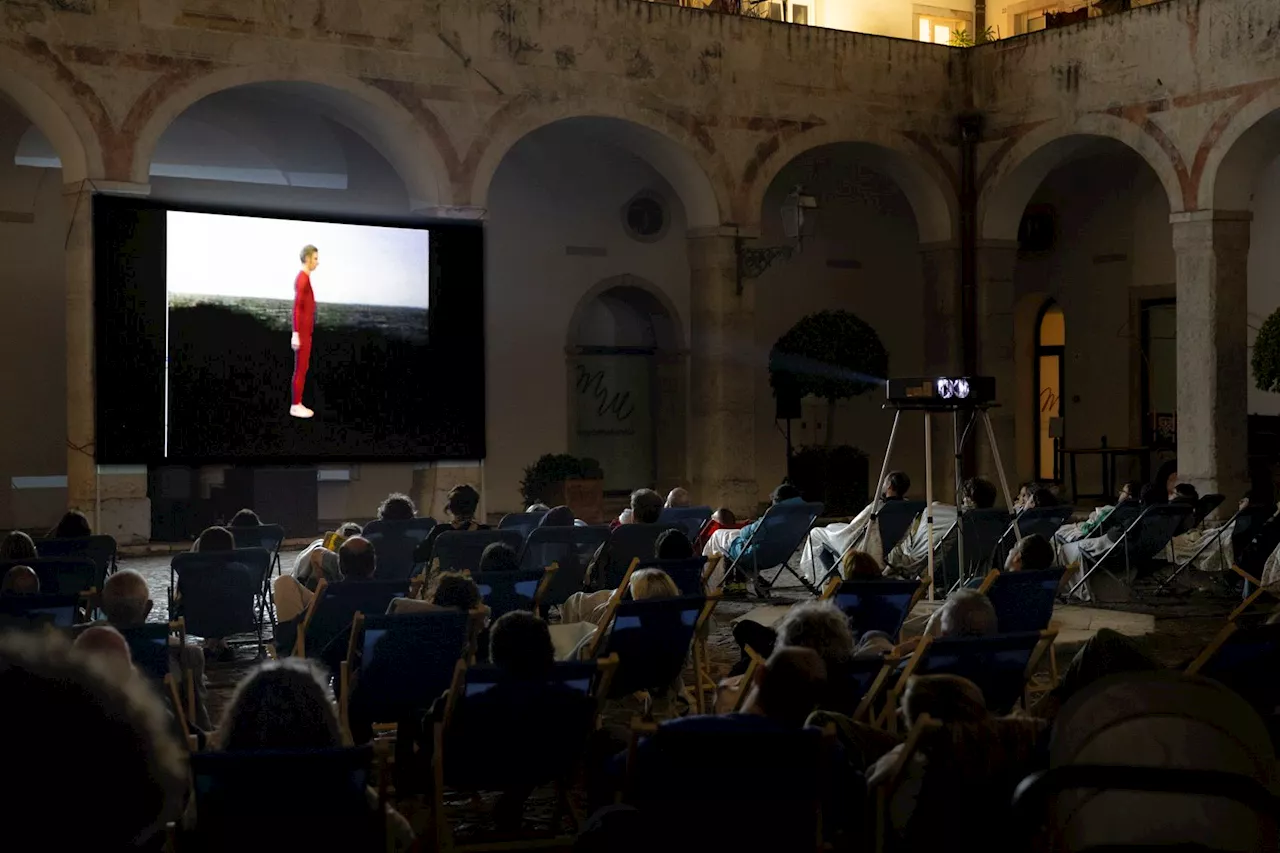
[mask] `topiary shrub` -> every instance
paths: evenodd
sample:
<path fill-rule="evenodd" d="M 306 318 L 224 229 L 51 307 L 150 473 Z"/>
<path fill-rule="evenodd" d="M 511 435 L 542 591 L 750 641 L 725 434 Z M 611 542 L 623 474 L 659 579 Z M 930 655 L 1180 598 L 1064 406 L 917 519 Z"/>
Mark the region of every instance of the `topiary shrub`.
<path fill-rule="evenodd" d="M 1256 386 L 1260 390 L 1267 392 L 1280 393 L 1280 309 L 1276 309 L 1266 320 L 1257 334 L 1251 359 L 1251 364 Z"/>
<path fill-rule="evenodd" d="M 562 498 L 561 485 L 567 480 L 603 480 L 603 471 L 598 461 L 590 458 L 581 458 L 566 454 L 546 454 L 525 469 L 521 487 L 522 496 L 527 506 L 536 503 L 548 503 Z"/>

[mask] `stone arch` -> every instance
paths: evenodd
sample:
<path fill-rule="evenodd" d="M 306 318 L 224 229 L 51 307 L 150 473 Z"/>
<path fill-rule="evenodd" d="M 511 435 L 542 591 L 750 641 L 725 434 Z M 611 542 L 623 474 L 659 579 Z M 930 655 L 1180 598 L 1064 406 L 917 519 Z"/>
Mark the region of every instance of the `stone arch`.
<path fill-rule="evenodd" d="M 1137 153 L 1154 171 L 1167 195 L 1171 211 L 1183 210 L 1185 187 L 1179 169 L 1161 144 L 1136 124 L 1108 114 L 1093 113 L 1079 117 L 1074 122 L 1054 121 L 1041 125 L 1023 136 L 987 167 L 980 184 L 978 211 L 980 238 L 990 240 L 1015 240 L 1026 205 L 1049 173 L 1073 153 L 1097 138 L 1106 138 L 1119 142 Z"/>
<path fill-rule="evenodd" d="M 647 279 L 629 274 L 620 274 L 603 279 L 588 290 L 578 301 L 571 315 L 565 333 L 566 349 L 571 350 L 577 345 L 574 338 L 588 308 L 596 299 L 612 290 L 626 288 L 643 291 L 655 300 L 670 321 L 673 340 L 666 344 L 659 342 L 658 350 L 675 354 L 686 351 L 685 327 L 680 313 L 667 293 Z"/>
<path fill-rule="evenodd" d="M 333 117 L 363 138 L 389 162 L 406 185 L 412 210 L 427 210 L 452 204 L 450 163 L 456 164 L 456 157 L 446 134 L 433 115 L 420 106 L 411 112 L 394 95 L 349 76 L 295 69 L 281 70 L 275 67 L 247 66 L 222 69 L 196 78 L 169 91 L 142 121 L 133 142 L 132 180 L 147 183 L 151 161 L 160 137 L 174 120 L 200 99 L 218 92 L 255 84 L 279 84 L 330 109 Z"/>
<path fill-rule="evenodd" d="M 73 95 L 52 81 L 22 56 L 8 49 L 0 48 L 0 89 L 16 103 L 19 109 L 49 141 L 60 158 L 63 181 L 69 183 L 106 177 L 100 139 L 94 128 L 94 124 Z"/>
<path fill-rule="evenodd" d="M 786 137 L 765 157 L 758 156 L 748 167 L 740 206 L 735 212 L 744 225 L 758 224 L 766 193 L 779 174 L 798 157 L 811 150 L 829 145 L 850 144 L 861 146 L 860 159 L 889 176 L 906 196 L 915 214 L 921 243 L 945 242 L 952 239 L 958 208 L 953 181 L 940 163 L 923 155 L 924 151 L 904 137 L 889 131 L 879 131 L 869 122 L 855 130 L 843 127 L 825 126 L 795 133 Z"/>
<path fill-rule="evenodd" d="M 1231 211 L 1250 210 L 1256 180 L 1264 168 L 1280 154 L 1280 85 L 1247 102 L 1236 111 L 1226 113 L 1210 131 L 1197 154 L 1195 170 L 1199 180 L 1197 206 L 1188 205 L 1188 209 L 1206 208 Z"/>
<path fill-rule="evenodd" d="M 579 122 L 646 162 L 672 186 L 683 203 L 689 229 L 720 226 L 724 220 L 724 212 L 729 210 L 727 170 L 710 139 L 702 138 L 663 114 L 617 102 L 591 102 L 587 103 L 559 101 L 521 112 L 509 120 L 501 121 L 473 145 L 467 156 L 465 170 L 471 173 L 469 204 L 478 208 L 487 207 L 489 192 L 496 173 L 508 154 L 523 138 L 544 127 L 563 122 Z"/>

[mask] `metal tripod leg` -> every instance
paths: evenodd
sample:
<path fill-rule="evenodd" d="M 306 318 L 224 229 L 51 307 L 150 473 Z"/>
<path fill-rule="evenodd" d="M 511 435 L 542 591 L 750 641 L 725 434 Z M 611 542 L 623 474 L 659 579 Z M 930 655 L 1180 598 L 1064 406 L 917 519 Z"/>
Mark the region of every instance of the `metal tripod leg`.
<path fill-rule="evenodd" d="M 978 413 L 984 424 L 992 450 L 999 481 L 1006 500 L 1006 505 L 1012 513 L 1013 502 L 997 443 L 987 410 L 983 409 Z M 1021 537 L 1017 524 L 1017 517 L 1014 513 L 1013 520 L 1013 525 L 1016 537 Z"/>
<path fill-rule="evenodd" d="M 932 453 L 931 412 L 924 410 L 926 495 L 925 522 L 927 529 L 927 542 L 928 546 L 927 565 L 928 579 L 927 594 L 928 600 L 933 601 L 935 596 L 934 589 L 935 567 L 933 506 Z"/>

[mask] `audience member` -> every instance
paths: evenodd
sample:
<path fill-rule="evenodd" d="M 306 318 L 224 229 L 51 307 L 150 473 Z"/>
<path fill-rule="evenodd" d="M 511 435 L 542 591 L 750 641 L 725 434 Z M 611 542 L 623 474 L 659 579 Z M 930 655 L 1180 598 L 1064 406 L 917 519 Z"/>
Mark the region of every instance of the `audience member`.
<path fill-rule="evenodd" d="M 361 536 L 353 536 L 346 539 L 339 548 L 336 558 L 337 573 L 328 583 L 355 582 L 374 579 L 377 568 L 376 552 L 372 543 Z M 273 593 L 278 623 L 294 623 L 303 618 L 316 594 L 290 575 L 280 575 L 273 582 Z"/>
<path fill-rule="evenodd" d="M 92 535 L 92 530 L 86 515 L 81 511 L 73 509 L 67 511 L 61 518 L 58 523 L 49 533 L 49 537 L 63 539 L 86 538 Z"/>
<path fill-rule="evenodd" d="M 1049 569 L 1053 564 L 1055 557 L 1054 548 L 1046 538 L 1039 534 L 1034 534 L 1020 538 L 1007 556 L 1004 571 L 1039 571 Z"/>
<path fill-rule="evenodd" d="M 110 673 L 114 681 L 120 682 L 131 679 L 135 676 L 130 648 L 127 641 L 121 633 L 111 626 L 97 625 L 83 629 L 72 644 L 75 649 L 99 661 Z"/>
<path fill-rule="evenodd" d="M 463 484 L 454 487 L 447 493 L 445 511 L 451 520 L 435 526 L 420 545 L 414 551 L 414 559 L 418 564 L 430 561 L 435 541 L 443 533 L 449 531 L 472 531 L 489 529 L 488 525 L 476 521 L 475 517 L 480 501 L 480 493 L 470 484 Z"/>
<path fill-rule="evenodd" d="M 20 565 L 9 568 L 0 582 L 0 596 L 39 595 L 41 591 L 39 578 L 36 572 L 30 567 Z"/>
<path fill-rule="evenodd" d="M 20 773 L 21 784 L 10 785 L 4 798 L 10 842 L 14 849 L 34 844 L 36 836 L 59 832 L 71 820 L 87 832 L 94 850 L 118 852 L 161 848 L 166 823 L 178 818 L 188 786 L 184 752 L 170 734 L 164 710 L 153 692 L 136 679 L 117 680 L 59 637 L 10 634 L 0 638 L 0 753 L 12 773 Z M 69 768 L 88 767 L 107 774 L 91 795 L 76 798 L 73 817 L 69 816 L 67 798 L 53 793 L 66 790 Z M 55 737 L 40 736 L 41 732 L 60 733 Z"/>
<path fill-rule="evenodd" d="M 661 532 L 655 541 L 655 557 L 660 560 L 685 560 L 692 559 L 694 555 L 692 546 L 688 539 L 682 531 L 677 529 L 671 529 Z"/>
<path fill-rule="evenodd" d="M 611 526 L 612 531 L 625 524 L 635 524 L 652 525 L 657 523 L 663 510 L 663 498 L 651 489 L 644 488 L 634 491 L 630 497 L 630 506 Z M 585 585 L 589 588 L 597 587 L 600 578 L 615 576 L 614 570 L 626 568 L 612 566 L 613 556 L 609 541 L 605 541 L 597 550 L 586 570 Z"/>
<path fill-rule="evenodd" d="M 330 582 L 341 579 L 338 563 L 337 550 L 347 539 L 362 534 L 362 526 L 353 522 L 345 522 L 335 531 L 311 542 L 294 560 L 293 577 L 313 592 L 320 579 L 324 579 Z"/>
<path fill-rule="evenodd" d="M 810 530 L 808 546 L 801 548 L 800 569 L 802 573 L 821 578 L 833 569 L 840 558 L 856 544 L 863 548 L 868 547 L 863 541 L 876 502 L 872 501 L 848 523 L 839 522 Z M 906 500 L 911 485 L 911 479 L 904 471 L 893 471 L 881 482 L 881 503 Z"/>
<path fill-rule="evenodd" d="M 1124 525 L 1115 525 L 1109 528 L 1104 528 L 1098 535 L 1067 542 L 1060 546 L 1060 563 L 1068 568 L 1070 575 L 1067 588 L 1074 587 L 1087 571 L 1085 561 L 1092 562 L 1098 560 L 1119 541 L 1126 529 Z M 1149 483 L 1141 487 L 1140 504 L 1143 508 L 1167 503 L 1167 496 L 1160 485 Z M 1089 600 L 1091 595 L 1087 584 L 1081 584 L 1075 594 L 1082 599 Z"/>
<path fill-rule="evenodd" d="M 262 522 L 254 510 L 247 508 L 243 508 L 235 513 L 227 526 L 233 528 L 242 527 L 254 527 L 261 526 Z"/>
<path fill-rule="evenodd" d="M 1035 490 L 1031 496 L 1029 508 L 1038 509 L 1055 507 L 1061 503 L 1052 489 L 1045 487 L 1040 487 Z"/>
<path fill-rule="evenodd" d="M 380 521 L 410 521 L 416 517 L 417 511 L 414 503 L 406 494 L 396 492 L 388 495 L 378 507 L 377 516 Z"/>
<path fill-rule="evenodd" d="M 479 573 L 514 571 L 518 571 L 520 566 L 519 554 L 509 545 L 502 542 L 493 542 L 487 546 L 482 553 L 478 568 Z"/>
<path fill-rule="evenodd" d="M 764 580 L 747 564 L 751 563 L 749 549 L 753 550 L 759 546 L 750 542 L 752 537 L 763 521 L 763 517 L 737 530 L 727 529 L 718 531 L 712 535 L 704 550 L 704 556 L 723 555 L 709 580 L 709 587 L 714 589 L 724 584 L 726 592 L 745 594 L 748 580 L 752 582 L 757 593 L 764 597 L 766 586 Z M 799 488 L 785 481 L 773 490 L 771 497 L 772 506 L 803 504 L 803 498 Z M 739 573 L 738 577 L 731 578 L 724 576 L 730 566 L 744 556 L 748 558 L 742 560 L 735 571 Z"/>
<path fill-rule="evenodd" d="M 1117 506 L 1129 503 L 1136 503 L 1140 497 L 1142 485 L 1139 481 L 1128 481 L 1121 488 L 1115 504 L 1097 508 L 1083 523 L 1065 524 L 1059 528 L 1054 537 L 1055 541 L 1060 544 L 1088 538 L 1108 519 Z"/>
<path fill-rule="evenodd" d="M 931 547 L 937 555 L 939 547 L 956 536 L 957 510 L 953 505 L 935 501 L 931 513 L 933 525 L 930 530 L 925 510 L 917 515 L 906 535 L 887 555 L 885 574 L 897 577 L 915 579 L 927 568 Z M 983 478 L 969 478 L 962 485 L 962 500 L 964 510 L 988 509 L 994 506 L 996 498 L 996 490 L 993 484 Z"/>
<path fill-rule="evenodd" d="M 228 528 L 219 526 L 212 526 L 205 529 L 193 543 L 192 552 L 221 552 L 235 550 L 234 536 Z"/>
<path fill-rule="evenodd" d="M 1019 490 L 1015 498 L 1014 505 L 1011 509 L 1011 512 L 1017 513 L 1030 508 L 1032 496 L 1038 487 L 1038 483 L 1034 481 L 1023 482 L 1019 487 Z"/>
<path fill-rule="evenodd" d="M 1176 460 L 1167 460 L 1160 465 L 1154 478 L 1152 484 L 1165 496 L 1166 500 L 1172 499 L 1175 495 L 1179 477 Z"/>
<path fill-rule="evenodd" d="M 575 520 L 575 516 L 573 510 L 567 506 L 561 505 L 547 511 L 538 524 L 539 527 L 569 527 L 574 526 Z"/>
<path fill-rule="evenodd" d="M 539 512 L 546 513 L 551 509 L 546 503 L 536 502 L 531 504 L 526 508 L 526 512 L 531 513 Z"/>
<path fill-rule="evenodd" d="M 219 526 L 212 526 L 204 530 L 193 544 L 192 552 L 206 553 L 213 552 L 227 552 L 235 550 L 234 536 L 229 529 Z M 226 592 L 232 592 L 234 588 L 244 589 L 255 585 L 253 574 L 247 566 L 239 562 L 230 562 L 223 567 L 231 575 L 236 575 L 236 580 L 227 585 Z M 234 652 L 223 637 L 204 638 L 205 653 L 222 662 L 234 661 Z M 182 615 L 186 593 L 181 576 L 179 576 L 171 614 L 172 619 Z"/>
<path fill-rule="evenodd" d="M 685 488 L 677 487 L 671 490 L 666 499 L 665 508 L 688 508 L 691 504 L 691 499 L 689 493 Z"/>
<path fill-rule="evenodd" d="M 482 599 L 478 586 L 467 574 L 452 572 L 444 572 L 435 579 L 432 589 L 427 598 L 431 604 L 438 608 L 449 608 L 467 611 L 475 610 L 482 605 Z"/>
<path fill-rule="evenodd" d="M 995 610 L 989 599 L 975 590 L 962 588 L 953 592 L 929 620 L 926 627 L 926 633 L 936 637 L 986 637 L 998 633 L 998 622 Z"/>
<path fill-rule="evenodd" d="M 711 538 L 717 531 L 728 529 L 735 529 L 739 527 L 735 514 L 728 507 L 720 507 L 714 511 L 709 522 L 704 527 L 694 544 L 695 552 L 704 553 Z"/>
<path fill-rule="evenodd" d="M 617 594 L 615 590 L 602 590 L 589 593 L 581 592 L 572 594 L 561 607 L 561 624 L 569 624 L 586 622 L 598 626 L 606 615 L 611 601 Z M 676 597 L 680 594 L 676 583 L 662 569 L 642 569 L 632 573 L 627 589 L 633 601 L 654 598 Z"/>
<path fill-rule="evenodd" d="M 883 577 L 882 569 L 873 556 L 867 552 L 855 549 L 847 552 L 842 565 L 841 573 L 843 581 L 857 581 L 878 580 Z"/>
<path fill-rule="evenodd" d="M 21 561 L 37 559 L 38 555 L 36 545 L 29 535 L 21 531 L 13 530 L 0 541 L 0 561 Z"/>

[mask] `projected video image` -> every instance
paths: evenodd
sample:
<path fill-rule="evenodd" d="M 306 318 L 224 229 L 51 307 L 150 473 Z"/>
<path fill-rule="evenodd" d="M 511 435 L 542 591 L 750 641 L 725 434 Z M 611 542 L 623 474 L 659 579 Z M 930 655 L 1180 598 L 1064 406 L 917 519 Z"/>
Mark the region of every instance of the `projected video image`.
<path fill-rule="evenodd" d="M 166 456 L 186 457 L 218 455 L 315 456 L 386 452 L 385 442 L 412 444 L 413 409 L 421 404 L 430 342 L 430 295 L 429 234 L 427 230 L 175 211 L 166 212 L 167 348 L 168 352 Z"/>

